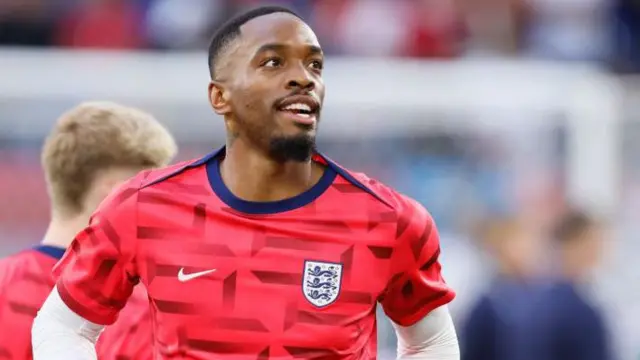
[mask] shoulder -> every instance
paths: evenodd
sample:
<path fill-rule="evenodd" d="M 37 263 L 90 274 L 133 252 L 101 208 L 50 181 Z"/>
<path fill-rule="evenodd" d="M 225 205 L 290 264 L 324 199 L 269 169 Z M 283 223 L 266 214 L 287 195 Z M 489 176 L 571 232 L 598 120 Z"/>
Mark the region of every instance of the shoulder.
<path fill-rule="evenodd" d="M 489 296 L 481 295 L 471 306 L 466 314 L 463 326 L 466 330 L 466 331 L 477 332 L 478 328 L 488 329 L 495 325 L 498 320 L 498 312 L 494 303 Z M 477 336 L 482 336 L 482 334 L 472 334 L 470 336 L 476 335 Z"/>
<path fill-rule="evenodd" d="M 188 160 L 165 167 L 151 170 L 146 170 L 138 174 L 139 182 L 138 184 L 140 189 L 150 187 L 168 180 L 182 173 L 187 169 L 201 165 L 198 160 Z"/>
<path fill-rule="evenodd" d="M 358 172 L 354 172 L 345 169 L 343 170 L 351 179 L 347 178 L 348 181 L 355 182 L 357 186 L 369 193 L 378 200 L 379 203 L 387 207 L 387 211 L 392 213 L 398 227 L 397 232 L 398 236 L 403 233 L 407 229 L 413 229 L 412 233 L 416 231 L 422 233 L 426 228 L 430 228 L 434 223 L 433 218 L 426 208 L 414 199 L 406 195 L 399 192 L 391 187 L 376 180 L 363 173 Z"/>
<path fill-rule="evenodd" d="M 347 181 L 367 192 L 377 199 L 381 203 L 399 215 L 404 215 L 409 214 L 413 216 L 418 216 L 424 218 L 430 218 L 428 211 L 420 203 L 408 196 L 399 192 L 393 188 L 371 177 L 364 173 L 352 171 L 341 167 L 339 174 L 343 176 Z"/>
<path fill-rule="evenodd" d="M 19 299 L 29 300 L 29 302 L 36 302 L 42 300 L 47 296 L 54 284 L 53 276 L 51 272 L 56 260 L 41 255 L 34 250 L 26 250 L 0 260 L 0 303 L 2 302 L 2 298 L 6 299 L 15 297 Z"/>
<path fill-rule="evenodd" d="M 494 315 L 495 311 L 495 302 L 490 295 L 486 294 L 482 294 L 475 301 L 470 308 L 472 312 L 480 312 L 489 313 Z"/>
<path fill-rule="evenodd" d="M 25 277 L 37 282 L 43 279 L 36 279 L 39 277 L 46 278 L 49 276 L 49 272 L 55 263 L 55 259 L 42 256 L 34 250 L 25 250 L 2 259 L 0 259 L 0 286 L 5 286 L 6 284 L 15 282 L 24 279 Z"/>
<path fill-rule="evenodd" d="M 574 289 L 566 284 L 550 283 L 539 289 L 538 293 L 531 297 L 532 303 L 532 312 L 535 316 L 532 320 L 534 324 L 548 328 L 566 327 L 567 325 L 576 323 L 570 319 L 579 318 L 584 319 L 590 312 L 588 308 L 580 298 L 576 296 Z"/>
<path fill-rule="evenodd" d="M 0 294 L 4 294 L 10 289 L 12 284 L 18 281 L 23 275 L 26 269 L 26 265 L 28 262 L 25 255 L 25 252 L 21 252 L 4 258 L 0 260 Z"/>
<path fill-rule="evenodd" d="M 195 161 L 186 161 L 158 169 L 146 170 L 140 172 L 122 184 L 113 191 L 110 194 L 101 204 L 96 214 L 107 212 L 116 209 L 121 209 L 130 208 L 136 203 L 140 191 L 144 189 L 152 187 L 169 179 L 179 174 L 193 165 Z"/>
<path fill-rule="evenodd" d="M 369 206 L 369 213 L 376 213 L 375 219 L 380 222 L 394 223 L 393 231 L 396 233 L 391 238 L 400 239 L 407 239 L 414 244 L 416 249 L 422 247 L 429 237 L 434 233 L 435 228 L 435 223 L 431 215 L 422 205 L 412 198 L 401 193 L 389 186 L 361 172 L 356 172 L 340 167 L 334 163 L 329 163 L 334 166 L 339 175 L 348 183 L 356 187 L 361 191 L 368 193 L 379 205 Z M 345 191 L 350 192 L 354 191 L 352 187 Z"/>
<path fill-rule="evenodd" d="M 554 308 L 562 311 L 570 308 L 583 307 L 584 303 L 576 291 L 575 287 L 573 285 L 562 282 L 551 282 L 541 287 L 538 296 L 537 306 L 541 307 Z"/>

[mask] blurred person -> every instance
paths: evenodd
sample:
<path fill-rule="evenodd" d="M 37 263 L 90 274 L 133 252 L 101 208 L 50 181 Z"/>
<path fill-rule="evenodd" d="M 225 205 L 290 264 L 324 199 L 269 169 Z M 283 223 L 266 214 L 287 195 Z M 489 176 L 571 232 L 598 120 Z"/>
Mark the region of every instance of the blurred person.
<path fill-rule="evenodd" d="M 555 60 L 584 61 L 602 61 L 606 59 L 613 49 L 612 43 L 611 12 L 614 2 L 609 0 L 521 0 L 525 5 L 528 13 L 523 32 L 523 50 L 527 55 Z"/>
<path fill-rule="evenodd" d="M 32 333 L 35 359 L 94 359 L 93 344 L 104 325 L 113 323 L 138 282 L 146 288 L 153 311 L 155 359 L 296 358 L 367 359 L 376 358 L 376 309 L 378 300 L 396 326 L 399 358 L 451 360 L 460 358 L 455 330 L 446 304 L 456 296 L 441 277 L 439 235 L 432 218 L 421 205 L 360 173 L 352 173 L 315 151 L 315 141 L 324 95 L 322 76 L 324 56 L 314 32 L 298 15 L 284 7 L 259 7 L 232 18 L 214 34 L 209 50 L 210 81 L 209 99 L 214 111 L 223 117 L 227 133 L 226 146 L 203 157 L 136 177 L 116 191 L 101 207 L 90 226 L 77 236 L 71 249 L 61 261 L 62 275 L 35 321 Z"/>
<path fill-rule="evenodd" d="M 462 360 L 520 360 L 522 345 L 526 343 L 527 316 L 532 305 L 532 297 L 536 291 L 536 266 L 541 242 L 521 219 L 508 217 L 490 221 L 486 226 L 481 237 L 495 260 L 496 264 L 496 274 L 486 292 L 472 306 L 467 318 L 463 324 L 460 336 Z"/>
<path fill-rule="evenodd" d="M 408 17 L 407 24 L 409 31 L 408 38 L 406 42 L 406 48 L 402 53 L 402 55 L 413 57 L 434 58 L 450 58 L 455 57 L 461 54 L 462 46 L 465 35 L 465 30 L 462 17 L 455 0 L 418 0 L 410 10 Z"/>
<path fill-rule="evenodd" d="M 554 229 L 554 238 L 559 262 L 557 278 L 538 298 L 532 311 L 533 319 L 528 350 L 531 359 L 560 360 L 570 359 L 583 360 L 606 360 L 613 359 L 608 330 L 601 312 L 593 303 L 588 295 L 587 285 L 602 256 L 604 234 L 602 224 L 585 213 L 573 210 L 563 216 Z"/>
<path fill-rule="evenodd" d="M 32 322 L 38 310 L 56 283 L 52 269 L 78 232 L 88 224 L 91 214 L 113 188 L 143 169 L 167 165 L 177 151 L 173 137 L 152 116 L 136 109 L 105 102 L 87 102 L 76 107 L 61 116 L 46 141 L 42 151 L 42 162 L 51 204 L 51 221 L 40 245 L 0 260 L 0 358 L 19 359 L 32 359 L 31 332 Z M 144 292 L 138 292 L 123 313 L 123 319 L 106 330 L 98 345 L 98 352 L 103 359 L 115 359 L 119 356 L 125 356 L 130 359 L 149 359 L 151 345 L 150 324 L 150 315 Z M 134 336 L 136 328 L 141 331 L 138 336 Z"/>
<path fill-rule="evenodd" d="M 341 53 L 358 56 L 399 56 L 406 47 L 406 42 L 409 36 L 409 29 L 407 25 L 410 19 L 411 7 L 409 2 L 378 0 L 374 1 L 368 0 L 352 0 L 346 1 L 340 13 L 334 14 L 330 22 L 337 33 L 337 39 Z M 369 39 L 367 42 L 362 39 Z"/>
<path fill-rule="evenodd" d="M 55 45 L 69 47 L 113 49 L 131 49 L 145 47 L 147 43 L 144 33 L 144 16 L 142 10 L 134 1 L 126 0 L 88 0 L 80 2 L 59 20 L 55 30 Z"/>
<path fill-rule="evenodd" d="M 522 30 L 527 13 L 524 2 L 528 0 L 485 0 L 463 1 L 457 0 L 465 19 L 466 51 L 467 56 L 494 56 L 515 55 L 520 51 Z"/>
<path fill-rule="evenodd" d="M 614 5 L 612 10 L 614 18 L 614 37 L 613 41 L 614 45 L 612 63 L 616 71 L 626 73 L 636 73 L 640 72 L 640 2 L 633 0 L 614 0 Z"/>
<path fill-rule="evenodd" d="M 146 33 L 154 46 L 165 49 L 186 49 L 199 48 L 212 25 L 217 23 L 223 16 L 227 6 L 223 0 L 157 0 L 149 4 L 146 14 Z"/>
<path fill-rule="evenodd" d="M 326 54 L 341 54 L 342 42 L 340 29 L 335 26 L 335 19 L 341 19 L 344 13 L 349 7 L 349 1 L 339 0 L 316 0 L 311 3 L 309 14 L 310 21 L 314 26 L 314 30 L 319 38 L 323 40 L 323 52 Z"/>
<path fill-rule="evenodd" d="M 54 5 L 44 0 L 0 0 L 0 45 L 35 46 L 50 46 L 52 43 L 52 30 L 54 26 Z"/>

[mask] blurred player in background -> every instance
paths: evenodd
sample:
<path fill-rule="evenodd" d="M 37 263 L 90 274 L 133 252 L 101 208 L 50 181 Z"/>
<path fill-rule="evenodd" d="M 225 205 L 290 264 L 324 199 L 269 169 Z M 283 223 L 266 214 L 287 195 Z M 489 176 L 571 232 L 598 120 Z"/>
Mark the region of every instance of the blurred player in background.
<path fill-rule="evenodd" d="M 589 283 L 593 275 L 593 271 L 598 267 L 602 254 L 604 242 L 604 226 L 587 214 L 577 211 L 571 211 L 560 220 L 555 230 L 554 239 L 557 246 L 559 264 L 557 278 L 539 297 L 535 303 L 532 330 L 529 338 L 531 342 L 528 348 L 529 359 L 562 360 L 569 359 L 592 360 L 612 360 L 613 356 L 609 334 L 603 315 L 589 295 Z"/>
<path fill-rule="evenodd" d="M 542 241 L 521 219 L 515 217 L 490 220 L 483 228 L 480 236 L 496 264 L 496 273 L 488 288 L 472 307 L 462 327 L 461 338 L 461 354 L 463 360 L 519 360 L 523 345 L 527 340 L 528 315 L 531 310 L 533 297 L 537 291 L 536 271 L 541 250 Z"/>
<path fill-rule="evenodd" d="M 51 221 L 40 245 L 4 259 L 0 261 L 0 359 L 28 359 L 32 358 L 31 329 L 34 317 L 55 284 L 55 279 L 52 270 L 74 238 L 89 222 L 90 216 L 113 188 L 144 169 L 166 166 L 176 153 L 177 148 L 173 138 L 152 116 L 139 110 L 105 102 L 88 102 L 75 107 L 61 117 L 46 140 L 42 153 L 42 162 L 51 203 Z M 123 313 L 123 319 L 105 332 L 98 345 L 98 352 L 103 359 L 115 359 L 120 355 L 130 359 L 146 359 L 150 354 L 151 334 L 148 307 L 146 298 L 143 293 L 133 299 Z M 132 335 L 137 326 L 145 330 L 133 339 Z"/>
<path fill-rule="evenodd" d="M 62 274 L 33 325 L 34 358 L 38 359 L 91 359 L 96 355 L 90 350 L 102 326 L 113 323 L 139 281 L 148 291 L 153 313 L 156 359 L 376 359 L 376 305 L 379 301 L 397 329 L 400 358 L 458 360 L 459 352 L 455 330 L 446 304 L 455 297 L 441 276 L 439 235 L 429 212 L 416 202 L 359 173 L 350 172 L 315 151 L 315 140 L 324 94 L 322 75 L 324 57 L 314 32 L 295 13 L 281 7 L 262 7 L 233 18 L 214 35 L 209 52 L 210 75 L 209 100 L 215 111 L 223 116 L 227 132 L 226 147 L 202 158 L 157 171 L 147 172 L 128 182 L 104 202 L 88 228 L 78 235 L 71 249 L 61 261 Z"/>

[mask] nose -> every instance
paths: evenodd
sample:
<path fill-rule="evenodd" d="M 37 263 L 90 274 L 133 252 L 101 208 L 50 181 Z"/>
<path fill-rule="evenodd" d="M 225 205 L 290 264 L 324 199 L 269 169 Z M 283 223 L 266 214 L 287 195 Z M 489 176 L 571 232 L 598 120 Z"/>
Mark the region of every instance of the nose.
<path fill-rule="evenodd" d="M 286 86 L 288 90 L 300 90 L 311 91 L 315 89 L 316 83 L 312 75 L 307 70 L 304 66 L 297 66 L 296 68 L 291 70 Z"/>

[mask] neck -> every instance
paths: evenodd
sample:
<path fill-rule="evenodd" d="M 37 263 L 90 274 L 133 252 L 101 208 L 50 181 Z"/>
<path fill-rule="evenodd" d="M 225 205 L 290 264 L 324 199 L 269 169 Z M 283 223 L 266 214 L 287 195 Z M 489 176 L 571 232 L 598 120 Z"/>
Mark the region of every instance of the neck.
<path fill-rule="evenodd" d="M 511 264 L 504 262 L 499 264 L 498 268 L 498 272 L 502 277 L 510 279 L 519 282 L 525 282 L 528 280 L 529 276 L 525 270 Z"/>
<path fill-rule="evenodd" d="M 69 246 L 77 234 L 87 226 L 89 221 L 89 216 L 79 215 L 74 217 L 62 219 L 54 217 L 49 224 L 41 245 L 47 245 L 65 248 Z"/>
<path fill-rule="evenodd" d="M 222 178 L 225 184 L 236 197 L 249 201 L 265 202 L 282 200 L 296 196 L 310 188 L 318 182 L 323 173 L 324 169 L 310 160 L 303 162 L 290 161 L 286 162 L 277 162 L 270 158 L 264 153 L 248 146 L 240 139 L 236 139 L 232 145 L 227 145 L 225 157 L 222 162 L 220 168 Z"/>
<path fill-rule="evenodd" d="M 560 274 L 563 279 L 573 283 L 581 283 L 587 281 L 587 277 L 586 272 L 583 266 L 576 262 L 570 260 L 564 262 L 561 266 L 560 270 Z"/>
<path fill-rule="evenodd" d="M 588 281 L 589 267 L 587 263 L 578 249 L 571 247 L 569 247 L 561 250 L 560 265 L 559 269 L 560 275 L 564 280 L 575 283 L 579 283 Z"/>

